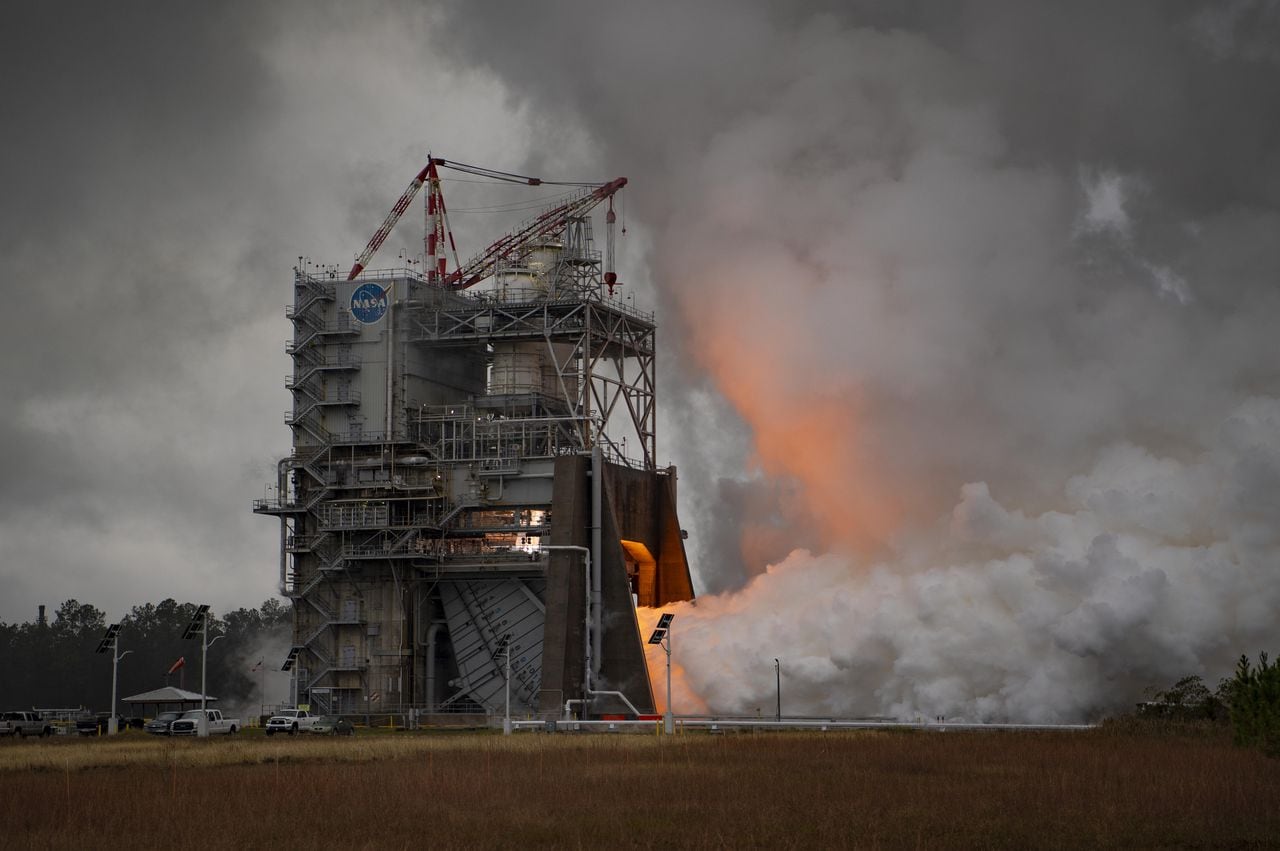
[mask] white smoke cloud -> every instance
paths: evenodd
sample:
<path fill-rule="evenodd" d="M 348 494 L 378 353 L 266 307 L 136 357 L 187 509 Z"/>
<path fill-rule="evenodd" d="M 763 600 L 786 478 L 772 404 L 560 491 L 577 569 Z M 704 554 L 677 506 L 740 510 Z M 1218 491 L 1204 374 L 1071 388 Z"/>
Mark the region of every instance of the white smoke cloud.
<path fill-rule="evenodd" d="M 1280 519 L 1272 422 L 1280 393 L 1277 278 L 1280 273 L 1280 162 L 1265 143 L 1278 125 L 1268 108 L 1280 84 L 1234 46 L 1208 49 L 1211 4 L 1131 3 L 1122 21 L 1100 3 L 1038 4 L 972 0 L 938 7 L 751 3 L 645 7 L 644 14 L 557 3 L 562 18 L 491 1 L 458 6 L 451 21 L 460 55 L 477 56 L 546 114 L 584 126 L 610 170 L 631 176 L 632 215 L 651 232 L 648 271 L 664 308 L 663 341 L 680 352 L 664 361 L 665 449 L 681 467 L 681 493 L 703 597 L 678 615 L 676 652 L 686 686 L 711 709 L 750 712 L 773 704 L 773 657 L 784 659 L 784 711 L 1069 721 L 1130 704 L 1147 688 L 1188 673 L 1227 674 L 1233 657 L 1273 646 L 1277 562 L 1268 530 Z M 577 46 L 577 65 L 540 64 L 539 46 L 567 37 Z M 510 37 L 487 24 L 508 20 Z"/>
<path fill-rule="evenodd" d="M 1000 505 L 983 482 L 965 485 L 948 523 L 907 556 L 868 563 L 854 556 L 796 551 L 739 591 L 676 607 L 676 654 L 684 690 L 676 689 L 676 711 L 687 711 L 696 697 L 718 711 L 748 713 L 774 706 L 773 657 L 782 658 L 784 709 L 788 713 L 1054 722 L 1080 720 L 1124 708 L 1144 686 L 1162 685 L 1192 672 L 1211 678 L 1229 668 L 1240 648 L 1273 639 L 1280 585 L 1275 580 L 1280 534 L 1266 519 L 1274 516 L 1280 478 L 1280 400 L 1257 398 L 1246 402 L 1228 418 L 1204 452 L 1188 463 L 1156 456 L 1139 446 L 1121 443 L 1102 450 L 1093 469 L 1066 484 L 1065 509 L 1029 517 Z"/>

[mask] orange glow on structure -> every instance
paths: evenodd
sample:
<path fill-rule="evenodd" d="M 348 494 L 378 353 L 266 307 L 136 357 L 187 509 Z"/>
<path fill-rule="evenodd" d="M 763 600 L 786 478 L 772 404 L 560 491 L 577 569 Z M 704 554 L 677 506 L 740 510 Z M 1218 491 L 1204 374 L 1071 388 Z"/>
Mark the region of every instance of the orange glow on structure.
<path fill-rule="evenodd" d="M 667 706 L 666 681 L 666 653 L 662 646 L 649 644 L 648 639 L 663 611 L 670 611 L 674 608 L 669 606 L 662 608 L 637 607 L 636 614 L 644 649 L 648 671 L 655 702 L 655 712 L 664 713 Z M 674 636 L 671 677 L 673 697 L 673 710 L 675 714 L 708 714 L 708 706 L 690 687 L 686 673 L 679 663 L 679 631 L 680 620 L 678 616 L 672 626 L 676 631 Z"/>
<path fill-rule="evenodd" d="M 624 539 L 620 541 L 626 556 L 628 573 L 633 582 L 633 587 L 640 606 L 652 605 L 656 593 L 657 561 L 648 548 L 643 543 Z"/>

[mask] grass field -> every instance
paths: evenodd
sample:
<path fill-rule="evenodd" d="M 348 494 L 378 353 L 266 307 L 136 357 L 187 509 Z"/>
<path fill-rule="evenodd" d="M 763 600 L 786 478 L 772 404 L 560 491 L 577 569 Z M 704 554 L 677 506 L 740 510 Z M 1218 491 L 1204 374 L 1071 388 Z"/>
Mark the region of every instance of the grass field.
<path fill-rule="evenodd" d="M 684 735 L 665 739 L 635 735 L 394 734 L 323 740 L 252 737 L 201 741 L 152 739 L 133 734 L 112 739 L 0 742 L 0 846 L 7 848 L 152 848 L 196 845 L 213 848 L 632 847 L 1045 847 L 1280 847 L 1280 762 L 1233 746 L 1220 735 L 1156 735 L 1144 730 L 1114 728 L 1075 734 L 895 733 Z"/>

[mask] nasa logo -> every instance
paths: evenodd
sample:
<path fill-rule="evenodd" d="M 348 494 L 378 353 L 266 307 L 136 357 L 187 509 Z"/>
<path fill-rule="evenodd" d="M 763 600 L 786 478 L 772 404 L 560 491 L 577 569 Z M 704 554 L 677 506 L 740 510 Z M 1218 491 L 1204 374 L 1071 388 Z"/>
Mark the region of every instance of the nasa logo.
<path fill-rule="evenodd" d="M 359 286 L 352 293 L 350 305 L 350 312 L 355 319 L 364 324 L 372 324 L 377 322 L 386 314 L 388 303 L 386 291 L 377 284 L 367 283 Z"/>

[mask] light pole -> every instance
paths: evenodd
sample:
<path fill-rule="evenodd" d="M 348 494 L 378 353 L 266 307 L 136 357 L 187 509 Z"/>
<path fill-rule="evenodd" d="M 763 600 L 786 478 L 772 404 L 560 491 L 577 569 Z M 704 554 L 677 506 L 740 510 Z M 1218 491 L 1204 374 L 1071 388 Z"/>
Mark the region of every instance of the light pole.
<path fill-rule="evenodd" d="M 780 664 L 779 659 L 775 658 L 776 690 L 777 697 L 776 712 L 776 721 L 780 723 L 781 719 L 781 702 L 780 679 Z"/>
<path fill-rule="evenodd" d="M 108 735 L 115 735 L 118 731 L 118 720 L 116 708 L 117 704 L 118 662 L 133 651 L 128 649 L 121 654 L 118 650 L 118 635 L 113 641 L 112 647 L 113 665 L 112 697 L 111 704 L 111 716 L 108 722 Z"/>
<path fill-rule="evenodd" d="M 649 644 L 657 644 L 663 648 L 666 654 L 667 669 L 666 710 L 664 717 L 664 733 L 669 735 L 674 732 L 671 686 L 671 625 L 674 618 L 674 613 L 662 613 L 648 641 Z"/>
<path fill-rule="evenodd" d="M 512 728 L 510 704 L 510 678 L 511 674 L 510 661 L 510 643 L 506 640 L 505 655 L 505 711 L 503 731 L 504 736 L 510 736 L 512 733 Z"/>
<path fill-rule="evenodd" d="M 95 653 L 104 653 L 109 650 L 112 654 L 113 662 L 111 715 L 108 721 L 108 735 L 114 735 L 118 729 L 118 723 L 116 717 L 117 678 L 119 659 L 133 651 L 128 651 L 124 654 L 118 654 L 118 635 L 121 629 L 122 623 L 116 623 L 108 626 L 107 630 L 96 648 Z"/>
<path fill-rule="evenodd" d="M 664 733 L 668 735 L 673 734 L 674 728 L 672 701 L 671 673 L 672 659 L 672 631 L 668 626 L 664 648 L 666 652 L 666 711 L 664 719 Z"/>
<path fill-rule="evenodd" d="M 210 646 L 226 636 L 221 635 L 214 637 L 212 641 L 208 640 L 207 629 L 208 618 L 206 613 L 204 627 L 202 631 L 202 661 L 201 684 L 201 714 L 198 735 L 202 737 L 208 737 L 208 718 L 206 709 L 207 693 L 206 675 L 207 669 L 207 651 Z"/>
<path fill-rule="evenodd" d="M 191 617 L 191 621 L 182 635 L 183 640 L 195 638 L 196 633 L 200 633 L 200 723 L 196 725 L 196 735 L 204 737 L 209 735 L 209 716 L 207 695 L 208 685 L 207 675 L 209 667 L 209 646 L 224 636 L 216 636 L 213 641 L 209 641 L 209 607 L 207 603 L 201 603 Z"/>

